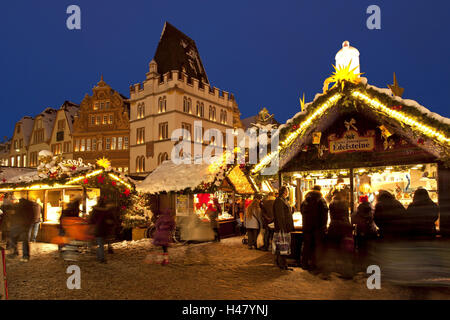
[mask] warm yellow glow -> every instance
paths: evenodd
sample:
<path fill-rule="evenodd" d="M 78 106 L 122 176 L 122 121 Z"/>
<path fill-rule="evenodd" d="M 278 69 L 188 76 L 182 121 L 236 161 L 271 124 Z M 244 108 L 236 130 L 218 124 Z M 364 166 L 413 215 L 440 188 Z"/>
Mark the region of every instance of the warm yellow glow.
<path fill-rule="evenodd" d="M 51 189 L 72 188 L 77 188 L 77 186 L 68 186 L 59 184 L 55 184 L 51 186 L 50 185 L 40 184 L 31 185 L 31 186 L 12 188 L 2 188 L 1 187 L 0 192 L 6 192 L 25 191 L 32 190 Z"/>
<path fill-rule="evenodd" d="M 129 189 L 131 189 L 132 188 L 130 184 L 129 184 L 119 177 L 111 173 L 107 174 L 113 179 L 124 185 Z"/>
<path fill-rule="evenodd" d="M 323 87 L 324 92 L 328 91 L 328 86 L 331 82 L 335 84 L 331 87 L 331 89 L 335 87 L 340 81 L 344 86 L 344 81 L 347 81 L 356 84 L 360 82 L 360 80 L 359 76 L 363 74 L 364 73 L 355 73 L 355 71 L 359 66 L 354 67 L 356 68 L 351 69 L 351 62 L 346 66 L 341 66 L 339 65 L 336 69 L 336 66 L 332 65 L 335 70 L 332 75 L 325 80 L 324 85 L 324 89 Z"/>
<path fill-rule="evenodd" d="M 402 122 L 418 129 L 423 133 L 428 136 L 436 139 L 441 142 L 446 143 L 450 143 L 450 137 L 449 137 L 418 121 L 398 111 L 391 109 L 385 105 L 381 103 L 376 99 L 371 98 L 365 94 L 358 91 L 353 91 L 352 95 L 368 104 L 370 106 L 381 111 L 398 120 Z"/>
<path fill-rule="evenodd" d="M 95 176 L 103 172 L 103 169 L 99 169 L 94 171 L 90 173 L 89 173 L 84 176 L 82 176 L 75 178 L 72 179 L 67 182 L 66 185 L 76 183 L 80 181 L 90 177 Z"/>
<path fill-rule="evenodd" d="M 97 160 L 96 164 L 101 167 L 105 169 L 109 168 L 111 165 L 111 163 L 107 158 L 103 157 L 102 158 Z"/>
<path fill-rule="evenodd" d="M 211 174 L 217 173 L 217 171 L 226 163 L 227 155 L 228 157 L 228 152 L 224 152 L 221 156 L 217 156 L 217 159 L 216 159 L 209 165 L 208 170 Z"/>
<path fill-rule="evenodd" d="M 309 117 L 299 124 L 299 127 L 288 135 L 283 142 L 280 143 L 277 150 L 268 154 L 252 169 L 251 173 L 256 173 L 258 172 L 271 161 L 274 157 L 278 155 L 281 149 L 287 146 L 293 142 L 303 131 L 307 129 L 316 118 L 320 116 L 328 109 L 336 103 L 341 97 L 341 93 L 336 93 L 325 102 L 312 113 Z"/>
<path fill-rule="evenodd" d="M 254 191 L 242 170 L 237 166 L 236 166 L 229 172 L 228 177 L 235 188 L 237 193 L 244 194 L 250 194 L 254 193 Z"/>

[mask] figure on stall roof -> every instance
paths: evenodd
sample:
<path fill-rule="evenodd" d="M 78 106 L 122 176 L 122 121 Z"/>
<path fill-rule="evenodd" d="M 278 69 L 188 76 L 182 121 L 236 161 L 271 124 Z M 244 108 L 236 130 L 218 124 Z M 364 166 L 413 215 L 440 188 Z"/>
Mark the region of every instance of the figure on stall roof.
<path fill-rule="evenodd" d="M 104 249 L 105 241 L 107 244 L 109 253 L 114 253 L 110 241 L 106 241 L 114 232 L 116 224 L 114 215 L 113 210 L 113 206 L 111 203 L 107 203 L 105 197 L 100 197 L 100 198 L 97 204 L 93 209 L 89 217 L 89 223 L 95 226 L 94 230 L 94 234 L 98 246 L 97 251 L 97 260 L 101 263 L 106 263 Z"/>
<path fill-rule="evenodd" d="M 261 216 L 261 210 L 260 206 L 261 196 L 259 195 L 255 195 L 254 199 L 248 207 L 245 216 L 245 226 L 247 231 L 248 239 L 248 249 L 257 249 L 257 239 L 259 231 L 262 225 Z"/>
<path fill-rule="evenodd" d="M 168 248 L 170 244 L 173 240 L 173 232 L 175 228 L 175 222 L 170 210 L 168 209 L 161 212 L 158 216 L 155 226 L 156 230 L 154 235 L 153 244 L 156 246 L 161 246 L 163 253 L 163 258 L 160 265 L 166 265 L 169 263 L 169 259 Z"/>
<path fill-rule="evenodd" d="M 385 190 L 379 190 L 379 194 L 378 194 L 374 212 L 374 221 L 379 229 L 380 236 L 384 238 L 397 238 L 403 236 L 405 236 L 409 228 L 405 208 L 391 193 Z"/>
<path fill-rule="evenodd" d="M 264 199 L 261 204 L 262 216 L 262 220 L 264 231 L 264 243 L 263 250 L 268 251 L 272 241 L 274 232 L 274 218 L 273 205 L 276 199 L 273 192 L 270 192 Z"/>
<path fill-rule="evenodd" d="M 302 215 L 303 241 L 302 255 L 301 260 L 302 268 L 306 270 L 313 270 L 322 266 L 322 261 L 324 249 L 324 244 L 328 218 L 328 207 L 325 200 L 322 195 L 320 186 L 314 186 L 313 190 L 307 193 L 303 202 L 302 202 L 300 211 Z"/>
<path fill-rule="evenodd" d="M 211 228 L 213 229 L 215 236 L 214 240 L 217 242 L 220 242 L 219 226 L 218 222 L 218 218 L 220 211 L 221 213 L 221 208 L 217 198 L 214 198 L 212 204 L 209 204 L 206 213 L 210 221 Z"/>
<path fill-rule="evenodd" d="M 20 198 L 19 203 L 15 206 L 15 210 L 10 211 L 11 215 L 9 216 L 10 226 L 10 239 L 11 253 L 7 256 L 10 258 L 14 258 L 18 256 L 17 242 L 22 239 L 22 257 L 21 261 L 28 262 L 30 258 L 29 243 L 29 232 L 34 220 L 33 207 L 32 202 L 24 198 Z"/>
<path fill-rule="evenodd" d="M 357 250 L 358 254 L 359 270 L 362 271 L 367 267 L 368 249 L 369 241 L 377 237 L 377 229 L 374 221 L 372 208 L 368 200 L 368 196 L 364 195 L 359 197 L 359 204 L 355 213 L 352 214 L 351 221 L 352 225 L 356 226 L 356 232 L 355 243 Z"/>
<path fill-rule="evenodd" d="M 416 237 L 420 237 L 431 238 L 435 236 L 436 232 L 436 222 L 439 216 L 439 209 L 437 204 L 432 201 L 429 195 L 427 190 L 423 188 L 419 188 L 414 192 L 413 201 L 408 207 L 406 211 L 407 218 L 409 223 L 409 236 Z"/>
<path fill-rule="evenodd" d="M 327 265 L 329 269 L 326 271 L 334 271 L 339 273 L 344 277 L 352 277 L 353 275 L 352 260 L 354 248 L 354 242 L 352 232 L 352 227 L 349 218 L 349 208 L 348 203 L 345 197 L 345 193 L 336 190 L 334 194 L 333 199 L 329 206 L 330 214 L 330 223 L 327 235 Z"/>
<path fill-rule="evenodd" d="M 295 231 L 294 227 L 293 218 L 290 207 L 289 203 L 287 199 L 289 192 L 286 186 L 282 186 L 279 191 L 279 195 L 274 202 L 274 241 L 277 234 L 277 239 L 279 239 L 278 236 L 282 234 L 290 236 L 290 232 Z M 280 269 L 287 270 L 292 270 L 288 268 L 285 255 L 281 254 L 280 250 L 277 248 L 275 251 L 276 258 L 275 259 L 276 264 Z M 277 243 L 275 247 L 278 247 Z"/>

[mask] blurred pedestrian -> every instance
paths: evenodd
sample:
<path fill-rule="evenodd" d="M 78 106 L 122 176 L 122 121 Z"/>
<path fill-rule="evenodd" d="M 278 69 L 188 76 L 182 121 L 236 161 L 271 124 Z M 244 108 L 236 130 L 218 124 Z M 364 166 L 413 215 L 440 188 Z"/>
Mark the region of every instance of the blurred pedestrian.
<path fill-rule="evenodd" d="M 169 262 L 168 248 L 170 244 L 173 240 L 173 231 L 175 227 L 175 223 L 174 219 L 171 214 L 170 210 L 163 210 L 158 216 L 155 226 L 156 228 L 153 241 L 153 244 L 157 246 L 161 246 L 163 251 L 163 258 L 161 262 L 162 265 L 167 265 Z"/>
<path fill-rule="evenodd" d="M 212 204 L 209 204 L 207 209 L 205 213 L 208 217 L 210 221 L 211 228 L 213 229 L 215 236 L 214 240 L 217 242 L 220 242 L 219 226 L 218 219 L 219 213 L 221 212 L 221 208 L 217 198 L 214 198 Z"/>
<path fill-rule="evenodd" d="M 97 260 L 102 263 L 106 263 L 104 251 L 104 246 L 107 238 L 112 234 L 116 224 L 113 212 L 112 204 L 107 204 L 105 199 L 101 197 L 98 202 L 96 206 L 94 206 L 90 215 L 89 222 L 94 225 L 94 235 L 98 246 L 97 251 Z M 107 244 L 109 252 L 112 252 L 112 247 L 110 242 L 108 240 Z"/>
<path fill-rule="evenodd" d="M 11 214 L 14 214 L 10 211 L 16 210 L 15 209 L 14 197 L 12 193 L 5 193 L 3 200 L 3 203 L 1 207 L 2 213 L 3 211 L 1 222 L 1 227 L 2 237 L 6 242 L 6 249 L 10 249 L 10 239 L 9 235 L 10 231 L 10 223 L 9 218 Z"/>
<path fill-rule="evenodd" d="M 67 217 L 79 217 L 79 211 L 80 213 L 79 205 L 80 207 L 81 198 L 79 197 L 75 197 L 68 203 L 64 203 L 62 208 L 60 217 L 59 222 L 59 236 L 63 237 L 65 234 L 62 221 Z M 62 248 L 65 246 L 62 244 L 58 244 L 58 250 L 61 254 L 62 252 Z"/>
<path fill-rule="evenodd" d="M 248 207 L 245 217 L 245 226 L 247 231 L 248 239 L 248 249 L 257 249 L 257 240 L 258 234 L 262 225 L 261 218 L 261 210 L 260 205 L 261 195 L 255 195 L 254 199 Z"/>
<path fill-rule="evenodd" d="M 22 257 L 21 261 L 28 262 L 30 258 L 29 241 L 29 232 L 34 220 L 33 207 L 32 202 L 24 198 L 21 198 L 15 209 L 10 211 L 11 215 L 9 216 L 10 226 L 10 245 L 11 253 L 7 256 L 10 258 L 14 258 L 18 256 L 17 242 L 22 240 Z"/>
<path fill-rule="evenodd" d="M 355 245 L 357 249 L 358 254 L 359 266 L 360 270 L 365 270 L 368 256 L 368 249 L 369 241 L 377 237 L 377 229 L 374 220 L 373 215 L 373 211 L 368 199 L 368 195 L 364 195 L 359 197 L 359 204 L 356 211 L 351 217 L 351 222 L 353 226 L 356 226 L 356 230 Z"/>
<path fill-rule="evenodd" d="M 270 245 L 271 247 L 271 242 L 273 238 L 274 228 L 274 217 L 273 206 L 276 199 L 273 192 L 270 192 L 262 202 L 261 204 L 262 216 L 262 222 L 264 230 L 264 243 L 263 250 L 268 252 Z"/>
<path fill-rule="evenodd" d="M 292 214 L 289 203 L 287 199 L 289 192 L 286 186 L 282 186 L 279 191 L 279 195 L 274 202 L 274 241 L 281 243 L 280 239 L 290 239 L 290 232 L 294 231 L 294 226 Z M 286 270 L 290 270 L 287 265 L 286 259 L 286 255 L 277 248 L 275 251 L 276 257 L 276 265 L 282 269 Z M 283 244 L 290 246 L 290 243 L 285 243 L 283 240 Z"/>
<path fill-rule="evenodd" d="M 378 194 L 374 212 L 374 223 L 378 226 L 380 235 L 383 238 L 398 238 L 404 236 L 409 228 L 406 214 L 406 210 L 402 204 L 389 192 L 384 190 L 379 190 L 379 194 Z"/>
<path fill-rule="evenodd" d="M 428 237 L 426 238 L 434 237 L 436 233 L 436 226 L 435 224 L 438 219 L 439 215 L 439 209 L 437 204 L 432 201 L 429 195 L 427 190 L 423 188 L 419 188 L 414 192 L 413 201 L 408 207 L 406 211 L 409 227 L 409 236 L 416 237 Z"/>
<path fill-rule="evenodd" d="M 42 212 L 43 212 L 41 204 L 39 199 L 35 200 L 37 201 L 32 201 L 33 209 L 34 220 L 29 232 L 29 238 L 30 242 L 36 242 L 36 240 L 40 225 L 42 221 Z"/>
<path fill-rule="evenodd" d="M 328 219 L 328 206 L 320 191 L 321 190 L 320 186 L 315 186 L 313 190 L 307 193 L 304 200 L 301 205 L 303 237 L 303 244 L 301 262 L 302 268 L 306 270 L 311 270 L 316 269 L 321 262 Z"/>

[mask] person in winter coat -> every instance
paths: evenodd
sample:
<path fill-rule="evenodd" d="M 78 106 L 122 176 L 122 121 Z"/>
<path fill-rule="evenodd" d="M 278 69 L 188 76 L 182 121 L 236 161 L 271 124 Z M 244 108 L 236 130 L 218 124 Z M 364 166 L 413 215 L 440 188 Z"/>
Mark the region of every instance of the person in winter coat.
<path fill-rule="evenodd" d="M 280 232 L 289 233 L 295 230 L 291 210 L 289 203 L 287 199 L 289 193 L 287 187 L 282 186 L 279 191 L 279 195 L 274 202 L 274 208 L 273 206 L 274 214 L 274 232 Z M 276 263 L 281 269 L 290 270 L 287 266 L 286 257 L 282 255 L 277 250 L 276 255 Z"/>
<path fill-rule="evenodd" d="M 322 259 L 321 255 L 323 251 L 323 247 L 328 219 L 328 206 L 320 191 L 320 186 L 316 186 L 313 190 L 307 193 L 304 200 L 301 205 L 303 236 L 303 244 L 301 262 L 303 269 L 310 270 L 318 268 L 318 260 Z"/>
<path fill-rule="evenodd" d="M 380 190 L 377 199 L 374 212 L 374 220 L 379 229 L 380 236 L 384 238 L 394 238 L 403 236 L 408 229 L 408 224 L 405 207 L 389 192 L 384 190 Z"/>
<path fill-rule="evenodd" d="M 15 206 L 12 193 L 6 193 L 3 199 L 3 203 L 1 207 L 2 212 L 3 212 L 1 220 L 1 227 L 2 237 L 6 242 L 6 249 L 10 249 L 10 239 L 9 235 L 10 229 L 10 225 L 9 216 L 14 213 L 10 211 L 15 210 Z"/>
<path fill-rule="evenodd" d="M 273 206 L 276 199 L 273 192 L 272 192 L 262 201 L 261 206 L 262 220 L 262 224 L 264 231 L 264 245 L 262 250 L 268 251 L 270 245 L 273 237 L 274 229 L 273 227 L 269 227 L 269 225 L 272 225 L 274 221 L 274 217 Z"/>
<path fill-rule="evenodd" d="M 356 236 L 355 243 L 358 250 L 358 257 L 360 264 L 361 270 L 364 270 L 366 266 L 366 261 L 368 253 L 368 245 L 370 240 L 377 238 L 377 231 L 373 216 L 372 208 L 368 200 L 368 196 L 367 195 L 363 196 L 360 196 L 359 201 L 360 203 L 357 208 L 356 212 L 352 214 L 351 221 L 352 225 L 356 225 Z"/>
<path fill-rule="evenodd" d="M 156 229 L 154 235 L 153 244 L 157 246 L 161 246 L 163 251 L 163 259 L 161 263 L 163 265 L 169 264 L 168 248 L 172 240 L 172 233 L 175 227 L 175 222 L 169 210 L 166 210 L 161 212 L 158 216 L 155 226 Z"/>
<path fill-rule="evenodd" d="M 18 256 L 17 242 L 22 239 L 22 254 L 23 256 L 22 261 L 26 262 L 29 261 L 30 256 L 29 247 L 29 232 L 34 220 L 33 207 L 33 203 L 27 199 L 21 198 L 15 209 L 10 212 L 13 213 L 9 216 L 10 226 L 10 244 L 12 252 L 8 255 L 10 258 L 14 258 Z"/>
<path fill-rule="evenodd" d="M 97 250 L 97 260 L 102 263 L 106 263 L 104 251 L 104 247 L 106 240 L 113 233 L 116 224 L 115 219 L 113 212 L 112 204 L 107 204 L 103 198 L 100 199 L 96 206 L 94 207 L 90 216 L 89 222 L 95 226 L 94 233 L 98 247 Z M 112 252 L 111 242 L 108 242 L 108 251 Z"/>
<path fill-rule="evenodd" d="M 221 212 L 221 208 L 217 198 L 213 198 L 213 204 L 209 204 L 205 214 L 207 215 L 210 221 L 211 228 L 213 229 L 215 236 L 214 240 L 217 242 L 220 242 L 219 225 L 217 220 L 220 212 Z"/>
<path fill-rule="evenodd" d="M 39 230 L 40 223 L 42 222 L 42 212 L 43 210 L 41 205 L 37 201 L 33 201 L 33 208 L 34 220 L 29 232 L 29 238 L 31 242 L 36 242 L 37 235 Z"/>
<path fill-rule="evenodd" d="M 352 260 L 353 246 L 352 228 L 349 217 L 349 208 L 345 193 L 337 191 L 334 195 L 332 201 L 329 206 L 330 214 L 330 223 L 327 235 L 327 271 L 334 271 L 339 273 L 345 277 L 349 277 L 353 276 Z"/>
<path fill-rule="evenodd" d="M 248 207 L 245 216 L 245 226 L 247 230 L 248 238 L 248 249 L 257 249 L 257 238 L 259 231 L 262 226 L 262 221 L 260 203 L 261 197 L 257 194 Z"/>
<path fill-rule="evenodd" d="M 436 233 L 436 229 L 435 224 L 439 216 L 439 210 L 438 205 L 433 202 L 429 196 L 427 190 L 423 188 L 420 188 L 415 191 L 413 198 L 413 201 L 408 207 L 406 211 L 407 218 L 409 223 L 409 235 L 415 237 L 434 237 Z"/>

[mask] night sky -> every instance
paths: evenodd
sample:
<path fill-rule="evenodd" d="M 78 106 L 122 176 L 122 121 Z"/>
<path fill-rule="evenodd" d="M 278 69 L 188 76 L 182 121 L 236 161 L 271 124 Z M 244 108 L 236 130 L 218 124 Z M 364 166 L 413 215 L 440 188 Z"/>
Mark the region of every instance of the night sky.
<path fill-rule="evenodd" d="M 371 1 L 358 0 L 298 1 L 216 1 L 155 1 L 143 0 L 113 1 L 109 0 L 33 1 L 2 1 L 0 16 L 1 49 L 0 54 L 0 104 L 4 114 L 0 118 L 1 136 L 12 136 L 14 124 L 24 115 L 35 116 L 47 107 L 59 108 L 66 99 L 78 104 L 99 80 L 102 72 L 105 81 L 115 89 L 129 97 L 129 85 L 143 81 L 154 53 L 165 21 L 169 22 L 193 39 L 196 43 L 209 79 L 212 85 L 235 94 L 243 118 L 254 115 L 264 106 L 278 119 L 282 123 L 299 111 L 299 98 L 304 92 L 308 103 L 321 91 L 324 79 L 331 73 L 335 55 L 345 39 L 360 51 L 361 71 L 372 85 L 383 87 L 392 83 L 392 75 L 395 71 L 400 85 L 405 88 L 404 98 L 415 100 L 434 112 L 450 118 L 448 99 L 450 64 L 449 20 L 450 1 L 440 1 Z M 66 9 L 71 3 L 81 7 L 81 30 L 68 30 L 66 26 Z M 368 30 L 366 8 L 373 3 L 381 7 L 381 30 Z"/>

